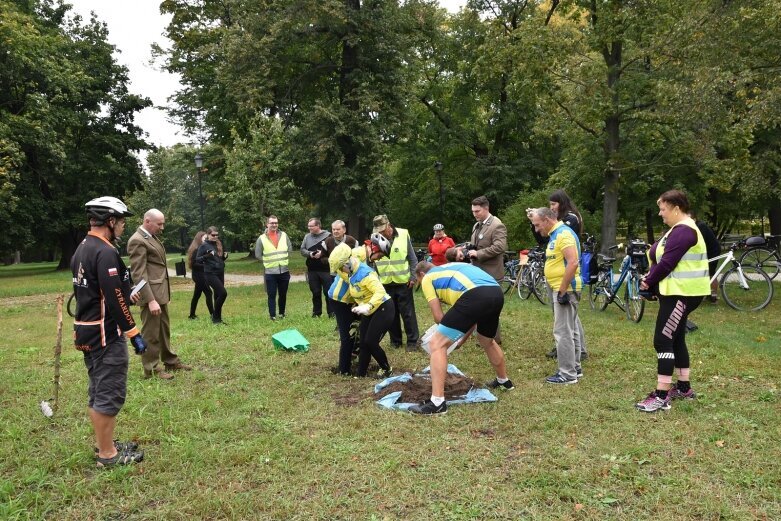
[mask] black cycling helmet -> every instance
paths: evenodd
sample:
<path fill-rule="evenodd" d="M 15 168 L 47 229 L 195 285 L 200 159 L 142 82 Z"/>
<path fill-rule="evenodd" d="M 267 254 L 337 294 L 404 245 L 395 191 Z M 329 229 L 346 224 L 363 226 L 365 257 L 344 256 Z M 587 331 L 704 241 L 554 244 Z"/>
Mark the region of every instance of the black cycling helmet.
<path fill-rule="evenodd" d="M 128 211 L 127 207 L 120 199 L 109 196 L 104 196 L 90 200 L 85 206 L 85 209 L 88 216 L 98 221 L 104 222 L 111 217 L 120 218 L 134 215 Z"/>

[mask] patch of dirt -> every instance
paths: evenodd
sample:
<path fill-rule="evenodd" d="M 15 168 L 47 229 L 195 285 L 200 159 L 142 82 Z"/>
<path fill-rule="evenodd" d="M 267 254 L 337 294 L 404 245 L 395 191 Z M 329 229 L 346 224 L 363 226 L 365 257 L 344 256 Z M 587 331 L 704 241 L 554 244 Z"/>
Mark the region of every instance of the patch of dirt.
<path fill-rule="evenodd" d="M 395 382 L 386 387 L 374 396 L 377 398 L 381 398 L 393 392 L 402 391 L 399 402 L 412 403 L 417 403 L 422 402 L 430 398 L 432 389 L 430 377 L 427 375 L 414 374 L 412 379 L 406 382 Z M 475 381 L 467 377 L 448 373 L 445 382 L 445 396 L 446 400 L 450 400 L 462 397 L 467 394 L 469 390 L 475 387 Z"/>
<path fill-rule="evenodd" d="M 359 404 L 362 398 L 361 394 L 359 393 L 339 394 L 341 393 L 334 392 L 332 394 L 332 398 L 335 404 L 338 405 L 348 407 L 353 407 Z"/>

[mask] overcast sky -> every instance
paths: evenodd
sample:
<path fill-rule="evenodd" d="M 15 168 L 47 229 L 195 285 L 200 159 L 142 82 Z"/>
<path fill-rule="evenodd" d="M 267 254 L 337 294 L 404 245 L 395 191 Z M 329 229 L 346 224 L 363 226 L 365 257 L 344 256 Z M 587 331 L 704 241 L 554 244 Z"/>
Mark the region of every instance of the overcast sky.
<path fill-rule="evenodd" d="M 164 47 L 168 47 L 168 41 L 162 35 L 170 17 L 161 15 L 159 10 L 160 0 L 66 0 L 73 5 L 73 10 L 88 20 L 91 10 L 95 12 L 99 20 L 108 24 L 109 40 L 119 50 L 118 61 L 129 69 L 130 91 L 150 98 L 156 107 L 146 109 L 138 116 L 137 123 L 148 135 L 148 141 L 159 146 L 171 146 L 177 143 L 192 141 L 183 134 L 178 126 L 169 122 L 164 108 L 168 103 L 167 99 L 176 91 L 179 85 L 179 77 L 160 70 L 151 64 L 151 44 L 157 43 Z M 453 12 L 457 11 L 466 0 L 439 0 L 440 5 Z"/>

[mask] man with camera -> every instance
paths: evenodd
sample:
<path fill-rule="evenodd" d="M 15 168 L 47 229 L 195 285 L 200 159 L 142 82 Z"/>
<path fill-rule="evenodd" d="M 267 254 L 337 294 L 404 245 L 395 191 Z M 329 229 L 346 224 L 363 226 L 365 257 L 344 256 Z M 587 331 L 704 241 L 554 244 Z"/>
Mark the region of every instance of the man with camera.
<path fill-rule="evenodd" d="M 580 244 L 576 234 L 566 225 L 558 219 L 556 213 L 548 207 L 534 209 L 528 214 L 535 229 L 540 234 L 549 238 L 545 251 L 545 262 L 544 273 L 553 296 L 554 320 L 553 333 L 557 352 L 558 372 L 546 379 L 546 383 L 564 385 L 577 383 L 582 374 L 580 362 L 580 340 L 577 325 L 577 315 L 582 286 L 579 266 Z"/>
<path fill-rule="evenodd" d="M 471 209 L 476 222 L 473 228 L 470 242 L 458 251 L 455 259 L 459 261 L 465 260 L 482 269 L 497 281 L 501 281 L 504 276 L 504 255 L 507 248 L 507 231 L 506 227 L 499 218 L 491 214 L 489 210 L 489 201 L 485 195 L 473 199 Z M 501 334 L 498 329 L 495 338 L 497 343 L 501 344 Z"/>
<path fill-rule="evenodd" d="M 76 349 L 82 351 L 89 376 L 88 409 L 96 440 L 96 459 L 98 468 L 142 462 L 144 454 L 134 442 L 116 442 L 113 437 L 117 416 L 126 399 L 128 366 L 129 362 L 126 337 L 130 340 L 137 354 L 143 354 L 148 347 L 137 327 L 129 307 L 131 301 L 136 302 L 140 295 L 131 293 L 131 276 L 113 243 L 124 233 L 126 217 L 132 215 L 122 201 L 113 197 L 102 197 L 89 201 L 85 206 L 91 230 L 75 251 L 71 263 L 74 291 L 78 303 L 74 323 L 74 340 Z"/>

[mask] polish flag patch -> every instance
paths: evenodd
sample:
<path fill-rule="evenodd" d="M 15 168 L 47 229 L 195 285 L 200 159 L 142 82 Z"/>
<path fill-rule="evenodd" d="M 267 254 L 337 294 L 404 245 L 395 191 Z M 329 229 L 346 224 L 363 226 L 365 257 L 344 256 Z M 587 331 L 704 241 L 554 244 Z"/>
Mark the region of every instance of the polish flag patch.
<path fill-rule="evenodd" d="M 111 276 L 118 276 L 118 270 L 115 268 L 109 268 L 108 271 L 108 275 Z"/>

